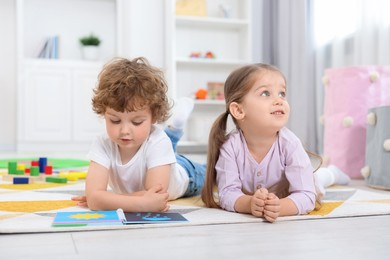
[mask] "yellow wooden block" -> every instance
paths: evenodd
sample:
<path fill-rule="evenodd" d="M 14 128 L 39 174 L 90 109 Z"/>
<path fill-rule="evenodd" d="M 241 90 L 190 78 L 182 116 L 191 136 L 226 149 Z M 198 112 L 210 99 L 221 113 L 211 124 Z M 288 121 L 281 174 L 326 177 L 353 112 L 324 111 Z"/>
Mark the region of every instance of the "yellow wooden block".
<path fill-rule="evenodd" d="M 23 164 L 18 164 L 17 166 L 17 170 L 23 170 L 24 172 L 25 168 L 25 165 Z"/>
<path fill-rule="evenodd" d="M 76 176 L 74 176 L 69 174 L 66 176 L 64 177 L 67 178 L 68 181 L 77 181 L 79 178 Z"/>
<path fill-rule="evenodd" d="M 58 175 L 58 177 L 67 177 L 68 176 L 68 172 L 60 172 Z"/>
<path fill-rule="evenodd" d="M 66 178 L 70 181 L 76 181 L 80 179 L 85 179 L 87 174 L 86 172 L 78 172 L 74 171 L 76 172 L 60 172 L 58 175 L 58 177 Z"/>
<path fill-rule="evenodd" d="M 69 172 L 70 177 L 71 176 L 75 176 L 79 179 L 85 179 L 87 175 L 87 172 Z"/>

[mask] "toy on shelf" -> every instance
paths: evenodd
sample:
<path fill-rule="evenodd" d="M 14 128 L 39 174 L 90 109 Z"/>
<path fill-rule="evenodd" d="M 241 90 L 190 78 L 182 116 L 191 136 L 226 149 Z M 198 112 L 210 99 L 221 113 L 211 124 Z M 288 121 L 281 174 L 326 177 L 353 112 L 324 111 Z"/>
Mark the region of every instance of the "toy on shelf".
<path fill-rule="evenodd" d="M 215 54 L 211 51 L 207 51 L 203 56 L 203 53 L 201 52 L 191 52 L 190 57 L 191 58 L 199 58 L 210 59 L 214 59 L 216 58 Z"/>
<path fill-rule="evenodd" d="M 202 53 L 200 52 L 191 52 L 190 57 L 191 58 L 201 58 L 202 57 Z"/>
<path fill-rule="evenodd" d="M 207 51 L 204 57 L 210 59 L 215 59 L 216 57 L 214 53 L 210 51 Z"/>
<path fill-rule="evenodd" d="M 181 1 L 176 1 L 176 6 L 175 10 L 176 15 L 191 16 L 206 16 L 207 14 L 207 4 L 206 0 L 179 0 Z"/>
<path fill-rule="evenodd" d="M 203 100 L 207 98 L 207 94 L 208 94 L 206 89 L 200 88 L 196 91 L 195 95 L 196 99 Z"/>
<path fill-rule="evenodd" d="M 208 98 L 214 100 L 224 100 L 224 83 L 222 82 L 208 82 L 207 85 Z"/>

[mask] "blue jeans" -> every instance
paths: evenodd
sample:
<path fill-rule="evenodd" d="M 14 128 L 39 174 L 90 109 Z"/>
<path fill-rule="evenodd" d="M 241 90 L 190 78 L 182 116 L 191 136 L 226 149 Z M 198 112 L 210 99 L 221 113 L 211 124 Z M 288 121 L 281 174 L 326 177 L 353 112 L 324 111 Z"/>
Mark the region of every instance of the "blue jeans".
<path fill-rule="evenodd" d="M 182 197 L 187 197 L 197 195 L 199 195 L 204 185 L 206 168 L 206 164 L 202 164 L 194 162 L 184 156 L 177 153 L 177 144 L 183 134 L 183 130 L 178 130 L 167 127 L 165 129 L 166 133 L 171 140 L 173 149 L 175 153 L 176 157 L 177 163 L 181 166 L 187 171 L 189 178 L 189 184 L 185 193 Z"/>

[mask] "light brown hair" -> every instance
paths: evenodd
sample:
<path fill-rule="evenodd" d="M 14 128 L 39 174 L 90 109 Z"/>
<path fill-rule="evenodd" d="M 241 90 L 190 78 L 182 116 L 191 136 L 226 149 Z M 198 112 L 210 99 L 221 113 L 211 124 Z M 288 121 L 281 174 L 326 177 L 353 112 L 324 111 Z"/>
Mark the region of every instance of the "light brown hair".
<path fill-rule="evenodd" d="M 162 71 L 150 65 L 147 59 L 142 57 L 135 58 L 132 60 L 117 57 L 113 59 L 104 66 L 98 77 L 98 83 L 94 91 L 94 95 L 92 99 L 92 110 L 99 115 L 103 115 L 106 111 L 107 107 L 111 108 L 119 112 L 129 112 L 138 110 L 148 106 L 152 113 L 153 120 L 158 123 L 162 123 L 168 119 L 169 115 L 170 106 L 167 95 L 168 88 Z"/>

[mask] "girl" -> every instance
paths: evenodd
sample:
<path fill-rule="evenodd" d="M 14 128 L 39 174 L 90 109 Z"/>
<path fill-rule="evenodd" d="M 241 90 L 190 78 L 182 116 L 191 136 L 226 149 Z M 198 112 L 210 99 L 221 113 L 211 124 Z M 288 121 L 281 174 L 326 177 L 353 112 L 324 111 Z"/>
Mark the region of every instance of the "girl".
<path fill-rule="evenodd" d="M 104 66 L 99 76 L 98 84 L 92 99 L 92 106 L 95 113 L 104 117 L 106 126 L 106 133 L 96 139 L 92 146 L 88 155 L 90 162 L 86 182 L 86 197 L 74 197 L 73 200 L 79 201 L 79 205 L 86 206 L 93 210 L 111 210 L 121 208 L 126 212 L 157 212 L 169 210 L 168 201 L 184 196 L 190 196 L 198 194 L 203 186 L 204 180 L 205 166 L 192 162 L 183 156 L 175 154 L 176 145 L 183 133 L 183 127 L 193 108 L 193 101 L 189 98 L 180 100 L 175 109 L 171 125 L 163 131 L 157 124 L 165 121 L 169 116 L 170 107 L 167 96 L 167 86 L 162 72 L 156 68 L 152 67 L 145 58 L 138 58 L 131 60 L 116 58 Z M 108 190 L 107 185 L 111 188 L 112 192 Z"/>
<path fill-rule="evenodd" d="M 220 207 L 229 211 L 252 214 L 257 217 L 263 217 L 270 222 L 274 222 L 278 216 L 284 216 L 308 213 L 314 209 L 317 194 L 311 162 L 299 139 L 285 126 L 289 117 L 290 108 L 286 98 L 286 80 L 283 74 L 275 67 L 264 64 L 255 64 L 242 67 L 232 72 L 226 80 L 224 88 L 226 103 L 226 112 L 219 116 L 213 126 L 210 133 L 205 186 L 202 192 L 202 199 L 207 207 Z M 350 179 L 336 168 L 332 167 L 317 171 L 325 177 L 319 179 L 322 183 L 319 187 L 324 193 L 324 186 L 337 183 L 342 185 Z M 237 129 L 226 136 L 226 125 L 229 114 L 232 118 Z M 214 199 L 213 189 L 216 184 L 218 188 L 219 202 Z M 331 178 L 333 183 L 324 183 Z"/>

